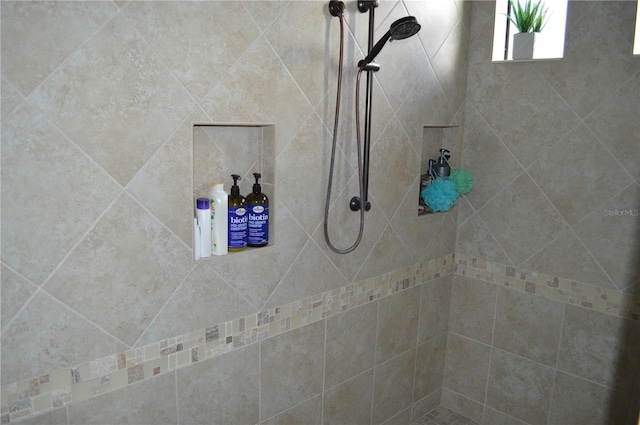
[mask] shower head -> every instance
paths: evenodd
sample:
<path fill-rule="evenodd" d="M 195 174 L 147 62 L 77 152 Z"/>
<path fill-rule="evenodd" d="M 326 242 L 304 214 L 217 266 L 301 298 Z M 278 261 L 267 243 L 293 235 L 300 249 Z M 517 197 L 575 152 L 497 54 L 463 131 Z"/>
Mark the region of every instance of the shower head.
<path fill-rule="evenodd" d="M 361 68 L 373 61 L 383 48 L 387 41 L 398 40 L 408 38 L 418 33 L 421 27 L 416 18 L 412 16 L 408 16 L 399 19 L 391 24 L 390 30 L 377 42 L 365 58 L 358 64 Z"/>

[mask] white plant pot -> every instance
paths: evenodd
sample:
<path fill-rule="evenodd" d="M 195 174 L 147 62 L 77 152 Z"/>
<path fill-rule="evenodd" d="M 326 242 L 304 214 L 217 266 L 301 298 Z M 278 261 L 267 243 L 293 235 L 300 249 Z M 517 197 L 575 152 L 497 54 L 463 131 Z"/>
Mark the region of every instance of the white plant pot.
<path fill-rule="evenodd" d="M 533 59 L 535 44 L 536 32 L 529 32 L 527 33 L 518 33 L 514 34 L 513 43 L 513 59 L 516 60 L 529 59 Z"/>

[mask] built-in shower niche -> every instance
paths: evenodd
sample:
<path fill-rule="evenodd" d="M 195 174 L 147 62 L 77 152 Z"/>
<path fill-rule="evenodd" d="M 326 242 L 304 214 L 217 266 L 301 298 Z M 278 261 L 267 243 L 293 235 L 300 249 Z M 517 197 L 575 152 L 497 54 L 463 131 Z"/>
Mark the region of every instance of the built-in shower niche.
<path fill-rule="evenodd" d="M 261 174 L 260 182 L 262 191 L 268 196 L 270 213 L 269 228 L 269 246 L 273 245 L 276 239 L 275 214 L 275 124 L 237 124 L 217 123 L 215 124 L 194 124 L 193 129 L 193 201 L 199 197 L 207 197 L 212 183 L 224 183 L 224 190 L 229 194 L 233 183 L 232 174 L 239 174 L 242 178 L 238 183 L 241 194 L 246 197 L 252 190 L 255 179 L 252 173 L 257 172 Z M 231 255 L 268 248 L 248 248 L 244 251 L 229 253 Z"/>
<path fill-rule="evenodd" d="M 429 159 L 437 160 L 440 154 L 440 148 L 449 150 L 451 156 L 449 160 L 450 165 L 454 168 L 458 167 L 461 159 L 459 153 L 462 139 L 459 125 L 453 126 L 424 126 L 423 131 L 420 173 L 420 182 L 418 194 L 418 215 L 422 216 L 434 214 L 424 202 L 421 195 L 423 187 L 423 179 L 428 173 L 429 163 Z"/>

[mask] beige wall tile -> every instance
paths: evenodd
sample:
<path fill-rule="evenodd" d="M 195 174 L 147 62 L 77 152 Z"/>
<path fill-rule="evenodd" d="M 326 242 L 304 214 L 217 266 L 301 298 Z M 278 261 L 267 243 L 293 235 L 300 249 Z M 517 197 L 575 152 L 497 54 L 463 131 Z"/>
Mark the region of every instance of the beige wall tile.
<path fill-rule="evenodd" d="M 397 296 L 386 298 L 380 301 L 378 320 L 376 355 L 376 363 L 380 363 L 387 360 L 416 346 L 418 326 L 418 315 L 420 307 L 420 288 L 413 288 L 403 292 Z"/>
<path fill-rule="evenodd" d="M 325 387 L 330 388 L 369 369 L 375 365 L 375 350 L 378 308 L 378 303 L 370 303 L 327 319 L 327 342 L 325 350 Z"/>
<path fill-rule="evenodd" d="M 556 366 L 564 309 L 563 303 L 558 302 L 507 288 L 499 288 L 496 307 L 496 318 L 494 330 L 493 346 L 552 367 Z"/>
<path fill-rule="evenodd" d="M 190 270 L 191 255 L 185 245 L 128 195 L 124 194 L 115 201 L 88 235 L 76 248 L 45 286 L 48 291 L 129 345 L 133 345 Z M 85 291 L 89 291 L 93 297 L 87 297 Z"/>
<path fill-rule="evenodd" d="M 177 423 L 176 394 L 176 379 L 174 374 L 165 374 L 130 386 L 120 391 L 111 392 L 99 397 L 86 400 L 69 407 L 69 425 L 118 423 L 123 424 L 144 424 Z"/>
<path fill-rule="evenodd" d="M 259 344 L 253 344 L 185 369 L 181 369 L 176 372 L 178 413 L 181 423 L 199 424 L 210 423 L 222 423 L 232 425 L 257 424 L 259 417 Z"/>
<path fill-rule="evenodd" d="M 481 403 L 449 389 L 443 387 L 442 394 L 441 406 L 453 411 L 465 417 L 473 420 L 477 423 L 482 423 L 484 404 Z"/>
<path fill-rule="evenodd" d="M 574 376 L 559 372 L 555 377 L 554 394 L 549 415 L 549 424 L 583 423 L 606 424 L 618 423 L 622 424 L 627 423 L 627 419 L 631 398 L 630 394 L 626 394 L 598 384 L 580 379 Z"/>
<path fill-rule="evenodd" d="M 47 374 L 70 365 L 76 365 L 88 358 L 94 359 L 125 350 L 127 346 L 100 328 L 90 323 L 84 318 L 45 292 L 39 292 L 19 313 L 2 333 L 1 347 L 4 367 L 2 367 L 2 385 L 23 379 Z"/>
<path fill-rule="evenodd" d="M 446 352 L 446 344 L 447 338 L 445 333 L 417 346 L 417 351 L 415 380 L 413 398 L 414 402 L 438 391 L 442 387 Z"/>
<path fill-rule="evenodd" d="M 201 329 L 248 315 L 255 312 L 255 308 L 235 292 L 231 286 L 226 282 L 206 264 L 198 264 L 175 291 L 167 303 L 153 320 L 137 342 L 138 346 L 147 344 L 187 333 L 195 329 Z M 187 312 L 191 320 L 187 323 L 179 318 Z"/>
<path fill-rule="evenodd" d="M 557 211 L 547 200 L 546 196 L 529 176 L 523 174 L 507 186 L 484 207 L 478 213 L 496 239 L 507 253 L 515 265 L 519 265 L 525 260 L 548 244 L 553 238 L 565 225 Z"/>
<path fill-rule="evenodd" d="M 464 337 L 450 333 L 447 339 L 447 343 L 445 365 L 443 379 L 443 387 L 467 397 L 478 402 L 483 403 L 485 399 L 486 383 L 486 379 L 489 367 L 491 347 Z"/>
<path fill-rule="evenodd" d="M 117 195 L 119 189 L 112 179 L 73 144 L 36 110 L 29 104 L 23 103 L 8 117 L 2 120 L 2 169 L 3 197 L 12 201 L 4 202 L 2 214 L 2 258 L 4 262 L 38 285 L 42 284 L 49 275 Z M 31 214 L 25 213 L 36 199 L 47 208 L 31 208 Z"/>
<path fill-rule="evenodd" d="M 3 38 L 12 40 L 1 45 L 3 58 L 2 71 L 3 76 L 9 79 L 22 94 L 27 96 L 78 47 L 102 25 L 114 16 L 117 11 L 113 4 L 105 2 L 56 4 L 37 2 L 2 3 L 1 13 L 4 19 Z M 29 16 L 29 25 L 22 25 L 24 16 Z M 39 28 L 38 32 L 32 29 Z"/>
<path fill-rule="evenodd" d="M 412 395 L 413 387 L 416 350 L 411 349 L 385 362 L 378 365 L 375 370 L 372 424 L 379 424 L 402 411 L 410 406 L 412 402 Z M 409 420 L 410 418 L 410 408 L 409 410 Z"/>
<path fill-rule="evenodd" d="M 330 389 L 325 392 L 323 420 L 323 424 L 367 424 L 371 422 L 373 395 L 373 368 L 367 371 Z"/>
<path fill-rule="evenodd" d="M 322 423 L 322 407 L 323 401 L 322 394 L 311 398 L 275 416 L 261 422 L 259 423 L 262 425 L 291 425 L 301 423 L 318 424 L 318 425 Z"/>
<path fill-rule="evenodd" d="M 545 423 L 552 398 L 553 382 L 555 373 L 554 369 L 512 354 L 496 349 L 492 349 L 491 360 L 487 390 L 486 404 L 509 415 L 528 423 Z"/>
<path fill-rule="evenodd" d="M 260 30 L 254 22 L 246 17 L 246 11 L 241 2 L 232 2 L 225 4 L 214 2 L 190 2 L 186 3 L 166 2 L 156 4 L 145 2 L 132 2 L 122 11 L 136 28 L 159 54 L 169 67 L 194 97 L 201 99 L 208 94 L 218 81 L 260 35 Z M 209 78 L 201 78 L 205 74 Z"/>
<path fill-rule="evenodd" d="M 566 306 L 558 363 L 559 370 L 591 380 L 601 384 L 628 392 L 632 391 L 634 384 L 633 380 L 639 365 L 640 331 L 637 321 L 629 321 L 604 314 L 572 306 Z"/>
<path fill-rule="evenodd" d="M 418 337 L 418 343 L 422 343 L 440 335 L 448 330 L 449 316 L 451 297 L 451 276 L 446 276 L 424 284 L 422 285 Z"/>
<path fill-rule="evenodd" d="M 1 275 L 1 283 L 0 287 L 1 295 L 1 317 L 0 321 L 3 331 L 11 320 L 19 311 L 37 289 L 37 287 L 7 267 L 2 264 Z"/>
<path fill-rule="evenodd" d="M 318 394 L 322 391 L 324 356 L 324 343 L 325 335 L 323 322 L 316 323 L 261 342 L 260 375 L 260 392 L 261 396 L 260 409 L 261 419 L 266 419 Z"/>
<path fill-rule="evenodd" d="M 451 299 L 449 330 L 450 331 L 487 344 L 491 343 L 493 336 L 493 331 L 495 312 L 495 306 L 497 294 L 497 288 L 490 284 L 473 279 L 455 275 L 452 279 Z"/>

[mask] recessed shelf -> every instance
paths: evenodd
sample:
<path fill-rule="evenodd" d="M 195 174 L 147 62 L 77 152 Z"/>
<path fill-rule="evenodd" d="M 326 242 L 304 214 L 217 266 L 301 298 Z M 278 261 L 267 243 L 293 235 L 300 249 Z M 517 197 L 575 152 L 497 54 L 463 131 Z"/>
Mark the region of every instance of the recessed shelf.
<path fill-rule="evenodd" d="M 230 174 L 237 174 L 242 177 L 238 184 L 241 194 L 246 197 L 252 190 L 254 181 L 253 172 L 261 173 L 260 183 L 263 191 L 269 198 L 270 217 L 275 217 L 275 125 L 271 124 L 247 123 L 204 123 L 193 125 L 193 159 L 192 163 L 193 177 L 193 198 L 207 197 L 212 183 L 224 183 L 224 190 L 229 194 L 233 181 Z M 276 237 L 275 220 L 269 219 L 269 246 L 273 245 Z M 255 248 L 247 247 L 245 251 L 229 252 L 229 255 L 254 251 L 267 248 Z"/>
<path fill-rule="evenodd" d="M 423 131 L 422 150 L 421 154 L 420 177 L 421 182 L 418 195 L 418 216 L 422 216 L 434 214 L 424 203 L 420 194 L 423 187 L 422 182 L 423 178 L 427 173 L 429 166 L 429 159 L 437 160 L 439 156 L 439 150 L 442 148 L 449 150 L 451 155 L 449 162 L 453 167 L 461 159 L 456 157 L 461 141 L 461 135 L 459 126 L 424 126 Z"/>

